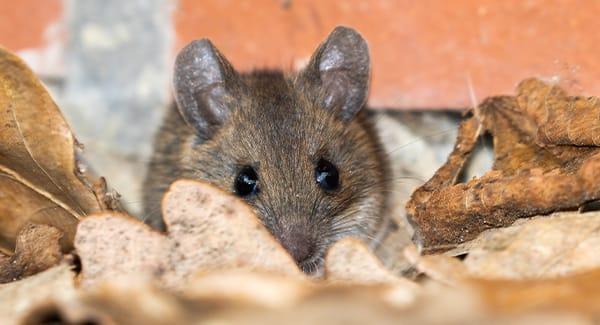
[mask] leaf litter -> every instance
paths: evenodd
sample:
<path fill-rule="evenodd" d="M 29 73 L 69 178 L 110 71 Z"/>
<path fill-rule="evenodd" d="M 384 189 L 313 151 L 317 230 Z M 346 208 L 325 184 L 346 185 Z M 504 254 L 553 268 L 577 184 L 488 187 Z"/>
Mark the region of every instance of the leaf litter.
<path fill-rule="evenodd" d="M 123 275 L 134 275 L 155 280 L 166 287 L 182 289 L 186 284 L 186 279 L 200 270 L 207 271 L 220 271 L 233 268 L 238 269 L 260 269 L 296 277 L 302 274 L 292 259 L 260 223 L 246 204 L 208 184 L 194 181 L 181 180 L 174 183 L 166 194 L 163 200 L 163 213 L 167 230 L 166 234 L 159 233 L 136 219 L 112 212 L 107 212 L 86 218 L 79 223 L 75 240 L 75 248 L 80 256 L 82 265 L 81 284 L 86 286 Z"/>
<path fill-rule="evenodd" d="M 595 97 L 584 98 L 576 96 L 567 96 L 558 86 L 548 85 L 536 79 L 527 79 L 519 84 L 516 96 L 497 96 L 486 99 L 462 122 L 455 147 L 447 161 L 428 182 L 416 190 L 407 204 L 408 217 L 415 230 L 415 240 L 425 254 L 450 250 L 460 244 L 473 239 L 484 230 L 507 226 L 520 218 L 566 210 L 577 210 L 588 202 L 600 199 L 600 186 L 596 180 L 600 175 L 600 148 L 595 145 L 598 140 L 597 127 L 600 104 Z M 481 177 L 472 179 L 465 183 L 456 183 L 476 144 L 476 140 L 484 132 L 489 132 L 493 137 L 495 161 L 492 170 Z"/>
<path fill-rule="evenodd" d="M 62 236 L 62 232 L 55 228 L 47 225 L 27 224 L 19 233 L 16 243 L 15 254 L 9 257 L 7 256 L 0 261 L 0 283 L 6 283 L 18 280 L 25 277 L 36 274 L 58 264 L 62 259 L 63 255 L 59 244 L 59 240 Z"/>
<path fill-rule="evenodd" d="M 76 159 L 77 143 L 69 127 L 58 108 L 42 84 L 22 60 L 13 54 L 0 48 L 0 149 L 0 249 L 5 252 L 12 251 L 18 231 L 28 222 L 49 224 L 63 231 L 65 236 L 61 244 L 65 250 L 71 248 L 77 222 L 80 218 L 93 212 L 101 210 L 102 204 L 91 188 L 96 181 L 91 175 L 83 175 L 80 165 L 84 163 Z"/>
<path fill-rule="evenodd" d="M 323 277 L 316 279 L 305 276 L 244 202 L 203 182 L 181 180 L 174 183 L 162 202 L 167 231 L 161 234 L 123 212 L 116 193 L 110 191 L 104 179 L 80 173 L 76 142 L 62 115 L 34 74 L 15 56 L 2 50 L 0 54 L 0 101 L 2 125 L 0 143 L 0 246 L 4 253 L 0 257 L 0 295 L 3 303 L 0 313 L 1 323 L 88 322 L 106 324 L 223 322 L 248 323 L 337 323 L 358 322 L 434 324 L 495 323 L 592 324 L 600 315 L 597 287 L 600 271 L 597 251 L 599 214 L 570 212 L 541 217 L 536 215 L 577 208 L 599 196 L 595 186 L 598 137 L 597 101 L 593 98 L 569 97 L 559 88 L 531 79 L 520 84 L 516 96 L 499 96 L 484 100 L 462 124 L 454 151 L 430 181 L 414 192 L 407 211 L 416 231 L 416 246 L 404 242 L 392 251 L 376 255 L 357 239 L 344 239 L 332 246 L 326 257 Z M 485 131 L 493 135 L 496 160 L 491 173 L 463 184 L 456 184 L 480 134 Z M 394 266 L 400 257 L 411 266 L 413 276 L 407 279 Z M 62 254 L 74 245 L 76 257 Z M 467 255 L 462 261 L 449 254 Z M 442 251 L 447 254 L 420 255 Z"/>

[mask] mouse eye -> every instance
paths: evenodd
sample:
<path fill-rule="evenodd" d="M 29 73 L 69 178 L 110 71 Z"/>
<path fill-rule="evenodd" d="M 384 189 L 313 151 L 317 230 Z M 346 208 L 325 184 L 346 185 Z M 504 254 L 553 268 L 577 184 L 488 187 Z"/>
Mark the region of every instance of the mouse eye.
<path fill-rule="evenodd" d="M 236 194 L 242 197 L 258 193 L 258 176 L 253 168 L 249 166 L 246 166 L 241 169 L 236 178 L 234 184 L 234 189 Z"/>
<path fill-rule="evenodd" d="M 320 159 L 315 169 L 315 178 L 317 183 L 320 187 L 326 191 L 331 191 L 336 190 L 339 186 L 339 174 L 337 168 L 333 164 L 328 161 L 324 159 Z"/>

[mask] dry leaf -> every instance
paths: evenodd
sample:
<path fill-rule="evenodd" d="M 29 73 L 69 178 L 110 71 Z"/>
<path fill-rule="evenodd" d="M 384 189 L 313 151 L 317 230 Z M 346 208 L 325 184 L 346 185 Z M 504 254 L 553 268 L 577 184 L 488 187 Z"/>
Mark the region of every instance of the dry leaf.
<path fill-rule="evenodd" d="M 121 276 L 134 274 L 139 277 L 153 278 L 169 288 L 182 288 L 186 286 L 186 279 L 200 271 L 209 272 L 215 270 L 232 269 L 257 269 L 299 277 L 303 276 L 293 260 L 263 226 L 248 206 L 239 199 L 216 188 L 209 184 L 195 181 L 180 180 L 174 183 L 163 199 L 163 214 L 167 228 L 167 234 L 158 233 L 135 219 L 121 214 L 107 212 L 85 218 L 79 225 L 75 241 L 75 245 L 82 262 L 82 285 L 87 286 L 102 280 L 110 280 Z"/>
<path fill-rule="evenodd" d="M 416 284 L 392 273 L 384 267 L 382 263 L 362 241 L 352 238 L 346 238 L 337 242 L 328 250 L 325 263 L 325 276 L 327 281 L 333 283 L 358 284 L 404 284 L 407 290 L 413 290 L 417 288 Z"/>
<path fill-rule="evenodd" d="M 566 92 L 556 85 L 547 85 L 536 79 L 527 79 L 519 85 L 517 98 L 520 107 L 527 108 L 527 115 L 531 117 L 540 128 L 532 129 L 532 133 L 542 145 L 565 145 L 588 146 L 600 146 L 600 121 L 597 114 L 600 110 L 600 104 L 598 97 L 568 96 Z"/>
<path fill-rule="evenodd" d="M 415 246 L 408 246 L 404 251 L 406 258 L 412 263 L 416 270 L 426 275 L 430 278 L 436 281 L 447 285 L 458 286 L 464 283 L 465 279 L 470 276 L 468 270 L 461 261 L 456 258 L 440 254 L 432 255 L 420 255 Z"/>
<path fill-rule="evenodd" d="M 50 320 L 72 323 L 92 322 L 99 324 L 167 324 L 192 323 L 276 324 L 285 323 L 297 324 L 366 323 L 391 324 L 511 324 L 543 323 L 548 324 L 592 324 L 600 315 L 600 309 L 597 304 L 599 290 L 592 284 L 598 282 L 599 270 L 571 277 L 539 281 L 509 281 L 487 280 L 465 277 L 459 287 L 436 286 L 434 282 L 418 288 L 408 297 L 405 285 L 347 285 L 341 286 L 321 285 L 304 280 L 266 273 L 220 272 L 189 277 L 184 292 L 178 293 L 162 290 L 132 274 L 115 279 L 68 296 L 60 295 L 54 299 L 43 299 L 41 304 L 25 313 L 24 324 L 37 324 Z M 443 263 L 429 263 L 429 270 L 441 265 L 443 270 L 453 270 Z M 435 256 L 423 256 L 431 262 Z M 451 257 L 437 256 L 439 260 Z"/>
<path fill-rule="evenodd" d="M 16 237 L 20 230 L 28 223 L 47 224 L 62 230 L 68 231 L 62 239 L 61 244 L 64 250 L 72 246 L 72 240 L 67 237 L 69 233 L 73 237 L 77 220 L 71 214 L 64 210 L 59 208 L 46 198 L 25 186 L 10 176 L 0 172 L 0 250 L 9 255 L 13 255 L 16 242 Z"/>
<path fill-rule="evenodd" d="M 75 294 L 74 281 L 74 274 L 71 270 L 71 265 L 64 263 L 22 280 L 0 285 L 0 312 L 0 324 L 15 324 L 25 314 L 29 314 L 29 309 L 39 304 L 43 304 L 55 299 L 65 299 Z"/>
<path fill-rule="evenodd" d="M 47 300 L 28 310 L 21 323 L 34 325 L 41 324 L 94 324 L 103 325 L 126 324 L 192 324 L 195 316 L 206 311 L 209 306 L 204 306 L 180 299 L 167 292 L 152 286 L 148 282 L 139 281 L 133 277 L 125 277 L 102 284 L 89 290 L 78 290 L 74 296 L 58 299 Z"/>
<path fill-rule="evenodd" d="M 0 131 L 0 245 L 5 252 L 13 249 L 17 232 L 28 222 L 45 223 L 56 227 L 64 231 L 63 248 L 68 249 L 71 245 L 77 221 L 81 217 L 100 208 L 99 203 L 89 186 L 84 182 L 79 174 L 75 154 L 76 142 L 69 127 L 55 104 L 39 80 L 20 58 L 0 48 L 0 122 L 1 126 Z"/>
<path fill-rule="evenodd" d="M 595 145 L 596 126 L 573 116 L 584 115 L 589 119 L 597 120 L 600 108 L 595 98 L 568 97 L 558 87 L 546 85 L 536 79 L 528 79 L 519 84 L 516 97 L 504 96 L 488 98 L 474 111 L 475 115 L 462 122 L 454 151 L 445 163 L 427 183 L 415 191 L 407 206 L 409 218 L 415 229 L 415 239 L 424 252 L 430 253 L 452 249 L 457 245 L 473 239 L 484 230 L 509 225 L 519 218 L 532 216 L 570 209 L 575 210 L 584 203 L 600 198 L 600 184 L 594 180 L 600 178 L 600 148 L 586 145 Z M 464 184 L 455 184 L 482 130 L 493 135 L 495 160 L 493 170 Z M 549 120 L 550 116 L 568 118 L 562 128 Z M 582 123 L 592 129 L 581 128 Z"/>
<path fill-rule="evenodd" d="M 600 266 L 600 255 L 597 250 L 600 245 L 600 212 L 591 212 L 583 214 L 574 213 L 557 213 L 550 216 L 539 217 L 521 222 L 516 223 L 509 227 L 483 233 L 469 244 L 469 253 L 464 262 L 470 273 L 475 276 L 483 278 L 526 279 L 535 279 L 561 276 L 586 271 Z"/>
<path fill-rule="evenodd" d="M 200 274 L 192 278 L 188 283 L 182 295 L 188 299 L 222 301 L 231 304 L 241 304 L 259 306 L 269 308 L 276 308 L 291 307 L 313 292 L 317 287 L 307 279 L 299 278 L 292 278 L 273 273 L 237 270 Z"/>
<path fill-rule="evenodd" d="M 597 320 L 600 314 L 600 269 L 595 269 L 585 273 L 552 279 L 520 281 L 502 280 L 470 279 L 469 285 L 477 290 L 484 303 L 497 312 L 506 314 L 530 310 L 560 310 L 593 316 Z"/>
<path fill-rule="evenodd" d="M 27 224 L 19 233 L 17 239 L 15 253 L 14 255 L 0 262 L 0 283 L 5 283 L 18 280 L 25 277 L 38 273 L 58 264 L 62 258 L 59 242 L 63 232 L 53 227 L 45 225 Z"/>
<path fill-rule="evenodd" d="M 525 279 L 522 273 L 517 276 L 518 272 L 532 272 L 536 269 L 548 266 L 550 260 L 559 263 L 551 266 L 563 269 L 579 264 L 593 253 L 594 235 L 595 229 L 588 229 L 586 233 L 592 236 L 578 235 L 572 241 L 566 237 L 582 230 L 586 217 L 572 213 L 564 213 L 549 217 L 542 217 L 523 222 L 505 229 L 487 231 L 470 243 L 473 254 L 481 254 L 477 247 L 484 246 L 490 250 L 484 253 L 484 260 L 476 259 L 475 265 L 467 261 L 465 265 L 455 258 L 445 255 L 419 255 L 416 249 L 406 249 L 405 254 L 418 270 L 434 281 L 450 285 L 456 290 L 465 291 L 475 294 L 477 309 L 483 306 L 497 318 L 524 312 L 529 313 L 534 312 L 547 313 L 559 311 L 582 317 L 584 322 L 600 317 L 600 289 L 598 285 L 600 277 L 600 268 L 579 268 L 575 274 L 559 276 L 555 273 L 548 278 Z M 586 247 L 582 249 L 583 256 L 574 258 L 580 262 L 575 264 L 570 258 L 577 254 L 575 241 L 579 241 Z M 564 233 L 556 237 L 558 227 L 567 227 L 571 222 L 575 229 L 569 233 Z M 552 233 L 540 243 L 532 243 L 531 238 L 544 235 L 545 230 Z M 557 253 L 561 245 L 567 245 L 561 253 Z M 543 250 L 546 245 L 553 246 L 548 250 Z M 600 215 L 598 212 L 592 219 L 598 219 Z M 430 290 L 430 286 L 424 285 L 425 290 Z M 551 243 L 553 239 L 558 239 L 558 243 Z M 545 255 L 538 258 L 535 253 Z M 556 253 L 562 256 L 553 255 L 554 259 L 549 256 Z M 461 305 L 452 302 L 452 306 Z M 527 257 L 533 260 L 526 262 Z M 534 228 L 528 230 L 522 227 Z M 515 259 L 510 258 L 514 253 Z"/>
<path fill-rule="evenodd" d="M 260 312 L 276 309 L 289 308 L 303 300 L 305 296 L 312 295 L 317 288 L 304 279 L 293 279 L 279 275 L 264 273 L 237 271 L 231 272 L 220 272 L 189 277 L 184 293 L 180 295 L 158 287 L 133 275 L 117 278 L 80 291 L 69 299 L 59 299 L 42 304 L 30 310 L 24 324 L 37 324 L 46 319 L 57 319 L 65 323 L 78 323 L 92 322 L 98 324 L 188 324 L 200 322 L 209 323 L 211 318 L 225 310 L 254 310 Z"/>
<path fill-rule="evenodd" d="M 257 279 L 255 274 L 240 275 L 233 277 L 229 274 L 211 274 L 204 280 L 190 279 L 189 286 L 199 288 L 211 282 L 203 295 L 192 297 L 158 289 L 149 283 L 123 278 L 83 291 L 69 299 L 55 299 L 30 310 L 23 324 L 38 324 L 49 319 L 66 323 L 127 324 L 303 324 L 481 324 L 592 324 L 597 314 L 595 308 L 572 308 L 574 304 L 567 302 L 571 307 L 549 309 L 550 305 L 525 303 L 522 309 L 516 304 L 533 292 L 533 287 L 519 287 L 510 282 L 501 290 L 502 295 L 486 295 L 499 291 L 481 283 L 473 284 L 465 290 L 430 285 L 421 289 L 417 298 L 407 303 L 402 296 L 405 290 L 396 291 L 393 286 L 316 286 L 292 280 L 266 276 L 256 282 L 267 286 L 267 294 L 251 284 Z M 569 298 L 574 292 L 560 292 L 560 285 L 551 290 L 548 285 L 543 285 L 555 297 Z M 516 300 L 503 300 L 510 291 L 521 294 Z M 287 304 L 272 304 L 278 293 Z M 563 283 L 562 288 L 577 288 Z M 584 305 L 592 306 L 593 302 L 589 299 Z M 280 288 L 279 281 L 288 282 Z"/>

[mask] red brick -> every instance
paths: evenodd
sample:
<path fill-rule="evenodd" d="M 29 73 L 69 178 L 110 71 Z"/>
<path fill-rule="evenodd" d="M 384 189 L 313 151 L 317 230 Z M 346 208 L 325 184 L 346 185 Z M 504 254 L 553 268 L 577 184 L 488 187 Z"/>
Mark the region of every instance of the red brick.
<path fill-rule="evenodd" d="M 560 76 L 567 85 L 575 91 L 600 95 L 600 60 L 596 57 L 600 51 L 600 2 L 592 0 L 569 1 L 565 0 L 445 1 L 383 1 L 347 1 L 291 0 L 288 9 L 283 5 L 286 1 L 264 0 L 225 1 L 221 0 L 179 0 L 175 18 L 179 48 L 191 40 L 206 37 L 210 38 L 238 68 L 271 67 L 290 68 L 310 55 L 314 48 L 334 26 L 341 24 L 356 27 L 370 43 L 373 60 L 372 104 L 380 106 L 409 107 L 462 107 L 470 104 L 468 81 L 470 79 L 478 99 L 494 94 L 512 93 L 517 81 L 530 76 Z"/>
<path fill-rule="evenodd" d="M 62 0 L 20 0 L 16 1 L 6 0 L 0 0 L 0 46 L 16 51 L 28 48 L 35 48 L 45 46 L 44 33 L 49 25 L 59 20 L 62 15 Z"/>

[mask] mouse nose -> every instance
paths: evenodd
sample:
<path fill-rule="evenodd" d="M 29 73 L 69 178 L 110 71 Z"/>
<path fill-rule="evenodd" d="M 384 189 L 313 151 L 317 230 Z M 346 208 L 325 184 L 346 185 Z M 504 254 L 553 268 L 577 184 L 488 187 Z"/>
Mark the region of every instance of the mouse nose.
<path fill-rule="evenodd" d="M 310 258 L 314 254 L 315 248 L 314 242 L 311 239 L 307 231 L 303 231 L 300 229 L 292 229 L 283 232 L 279 238 L 280 242 L 284 247 L 292 256 L 297 263 L 301 263 L 306 260 Z"/>

